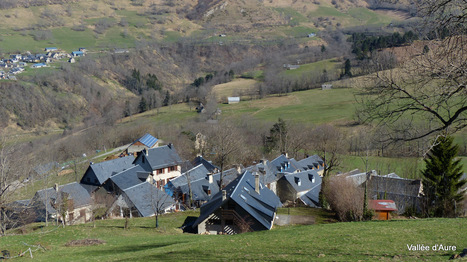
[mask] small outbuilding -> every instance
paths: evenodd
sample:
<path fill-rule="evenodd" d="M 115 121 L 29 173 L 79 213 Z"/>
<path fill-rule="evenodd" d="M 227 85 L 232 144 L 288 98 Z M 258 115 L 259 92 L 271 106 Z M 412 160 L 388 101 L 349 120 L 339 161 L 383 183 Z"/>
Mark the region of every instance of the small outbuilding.
<path fill-rule="evenodd" d="M 374 218 L 378 220 L 390 220 L 391 216 L 390 215 L 391 212 L 397 211 L 396 205 L 394 201 L 392 200 L 369 200 L 369 208 L 375 211 L 375 214 Z"/>
<path fill-rule="evenodd" d="M 228 97 L 228 104 L 232 104 L 239 103 L 240 101 L 240 97 Z"/>

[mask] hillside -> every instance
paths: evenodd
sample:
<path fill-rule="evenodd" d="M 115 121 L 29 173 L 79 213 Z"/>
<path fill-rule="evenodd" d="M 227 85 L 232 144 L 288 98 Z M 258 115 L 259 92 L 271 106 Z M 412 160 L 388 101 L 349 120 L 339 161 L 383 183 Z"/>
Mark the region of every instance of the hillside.
<path fill-rule="evenodd" d="M 36 261 L 64 260 L 115 261 L 129 260 L 136 261 L 161 260 L 216 260 L 254 260 L 281 261 L 285 260 L 302 261 L 348 261 L 367 260 L 416 261 L 425 260 L 436 261 L 447 260 L 454 254 L 459 254 L 467 245 L 463 230 L 467 225 L 467 219 L 431 219 L 380 221 L 324 224 L 301 226 L 288 226 L 276 227 L 272 230 L 234 235 L 203 235 L 183 234 L 179 228 L 187 216 L 198 216 L 198 212 L 182 212 L 173 214 L 163 215 L 160 219 L 160 229 L 154 229 L 154 218 L 138 218 L 130 219 L 128 231 L 123 229 L 124 220 L 120 219 L 113 220 L 97 221 L 94 229 L 91 224 L 71 226 L 65 228 L 45 227 L 38 225 L 23 229 L 30 234 L 0 237 L 0 245 L 12 255 L 25 251 L 30 245 L 40 245 L 45 248 L 32 253 Z M 68 246 L 71 240 L 98 239 L 106 243 L 92 246 Z M 435 244 L 456 247 L 456 251 L 434 251 L 430 248 Z M 410 251 L 407 246 L 419 244 L 429 246 L 430 251 Z M 29 260 L 29 253 L 19 260 Z M 32 246 L 31 250 L 36 250 L 36 246 Z"/>

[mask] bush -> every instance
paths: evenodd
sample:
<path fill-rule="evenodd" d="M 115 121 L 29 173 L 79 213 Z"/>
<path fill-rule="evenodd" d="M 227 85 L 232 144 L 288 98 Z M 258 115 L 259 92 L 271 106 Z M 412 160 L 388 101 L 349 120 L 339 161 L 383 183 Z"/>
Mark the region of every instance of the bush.
<path fill-rule="evenodd" d="M 336 214 L 340 221 L 360 221 L 364 218 L 363 209 L 364 193 L 362 188 L 356 187 L 354 183 L 342 176 L 336 176 L 330 178 L 326 183 L 324 189 L 324 195 L 331 208 Z M 365 216 L 369 214 L 365 214 Z"/>

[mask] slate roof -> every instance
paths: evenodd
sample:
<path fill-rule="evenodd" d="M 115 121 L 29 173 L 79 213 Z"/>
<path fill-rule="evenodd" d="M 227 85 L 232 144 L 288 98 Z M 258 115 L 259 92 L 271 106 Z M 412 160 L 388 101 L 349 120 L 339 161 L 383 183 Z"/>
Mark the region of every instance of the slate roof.
<path fill-rule="evenodd" d="M 187 184 L 188 183 L 187 178 L 188 175 L 190 182 L 191 183 L 192 183 L 197 180 L 202 179 L 206 179 L 207 174 L 211 172 L 203 165 L 201 164 L 189 170 L 180 176 L 169 181 L 176 188 Z"/>
<path fill-rule="evenodd" d="M 301 172 L 298 173 L 286 174 L 281 178 L 289 183 L 294 190 L 298 193 L 303 193 L 299 198 L 307 205 L 313 207 L 319 207 L 319 194 L 321 190 L 322 179 L 319 175 L 316 170 L 309 170 Z"/>
<path fill-rule="evenodd" d="M 210 171 L 206 167 L 201 164 L 194 168 L 189 171 L 190 181 L 191 190 L 193 195 L 193 200 L 207 201 L 214 195 L 219 191 L 220 173 L 213 174 L 212 177 L 213 183 L 209 183 L 209 179 L 207 175 Z M 165 186 L 172 189 L 166 191 L 169 195 L 173 193 L 172 190 L 177 190 L 183 194 L 189 194 L 189 189 L 185 174 L 169 181 L 169 183 Z M 235 179 L 238 175 L 237 170 L 234 168 L 224 171 L 223 178 L 223 184 L 228 184 Z M 207 193 L 208 189 L 211 193 L 210 195 Z"/>
<path fill-rule="evenodd" d="M 324 161 L 317 155 L 313 155 L 299 161 L 298 162 L 299 164 L 302 168 L 302 170 L 306 170 L 313 169 L 313 168 L 318 171 L 320 171 L 325 168 L 323 167 Z"/>
<path fill-rule="evenodd" d="M 133 205 L 138 211 L 142 217 L 146 217 L 153 216 L 155 213 L 153 206 L 151 203 L 153 201 L 155 204 L 155 201 L 159 200 L 161 201 L 159 205 L 162 210 L 169 207 L 175 203 L 173 199 L 164 192 L 148 182 L 145 182 L 129 188 L 123 191 L 127 198 Z"/>
<path fill-rule="evenodd" d="M 132 144 L 139 142 L 145 145 L 150 148 L 154 146 L 157 142 L 159 140 L 148 133 L 147 133 L 140 138 L 134 141 Z"/>
<path fill-rule="evenodd" d="M 251 166 L 245 169 L 247 170 L 254 173 L 254 172 L 258 172 L 260 175 L 260 182 L 264 184 L 265 185 L 267 185 L 278 180 L 282 175 L 277 174 L 277 168 L 270 162 L 266 160 L 253 166 Z"/>
<path fill-rule="evenodd" d="M 192 162 L 193 167 L 194 166 L 198 166 L 200 164 L 204 165 L 210 172 L 212 172 L 216 169 L 220 170 L 218 169 L 220 168 L 216 166 L 212 164 L 212 163 L 201 156 L 197 156 Z"/>
<path fill-rule="evenodd" d="M 255 190 L 255 179 L 252 172 L 245 171 L 244 174 L 238 177 L 225 187 L 227 197 L 225 201 L 232 200 L 242 208 L 266 228 L 271 229 L 277 207 L 281 207 L 280 199 L 269 189 L 260 183 L 260 193 L 258 194 Z M 209 217 L 212 213 L 223 205 L 224 201 L 222 201 L 222 192 L 219 192 L 214 195 L 210 201 L 201 207 L 200 217 L 196 220 L 193 226 L 196 226 Z"/>
<path fill-rule="evenodd" d="M 142 153 L 138 155 L 137 159 L 133 162 L 136 163 L 138 158 L 145 157 L 153 170 L 181 164 L 182 162 L 180 157 L 173 146 L 173 145 L 160 146 L 162 147 L 153 148 L 142 151 Z"/>
<path fill-rule="evenodd" d="M 85 206 L 91 204 L 91 195 L 85 187 L 79 183 L 74 182 L 68 184 L 59 186 L 58 191 L 63 192 L 68 194 L 68 199 L 73 199 L 73 204 L 75 209 L 79 207 Z M 57 191 L 53 188 L 49 188 L 37 191 L 33 199 L 32 198 L 32 203 L 34 204 L 38 203 L 42 205 L 47 205 L 47 211 L 50 213 L 54 213 L 57 211 L 51 206 L 50 202 L 57 199 Z"/>
<path fill-rule="evenodd" d="M 120 190 L 124 190 L 139 184 L 145 182 L 147 177 L 148 177 L 149 173 L 142 168 L 141 166 L 137 165 L 132 167 L 114 175 L 109 178 Z"/>
<path fill-rule="evenodd" d="M 291 173 L 300 170 L 301 166 L 298 161 L 292 158 L 293 159 L 288 159 L 285 155 L 281 155 L 276 158 L 269 163 L 275 167 L 275 171 L 276 173 L 283 172 Z"/>
<path fill-rule="evenodd" d="M 133 155 L 128 156 L 124 157 L 106 161 L 90 165 L 86 173 L 90 170 L 92 170 L 96 176 L 98 180 L 99 184 L 102 184 L 109 178 L 113 175 L 118 173 L 129 168 L 134 167 L 133 162 L 135 159 Z"/>
<path fill-rule="evenodd" d="M 293 187 L 296 192 L 301 192 L 308 191 L 313 188 L 318 187 L 320 188 L 321 182 L 321 178 L 315 170 L 309 170 L 307 171 L 290 174 L 284 174 L 283 179 L 284 179 Z M 312 182 L 312 179 L 314 179 L 314 182 Z"/>

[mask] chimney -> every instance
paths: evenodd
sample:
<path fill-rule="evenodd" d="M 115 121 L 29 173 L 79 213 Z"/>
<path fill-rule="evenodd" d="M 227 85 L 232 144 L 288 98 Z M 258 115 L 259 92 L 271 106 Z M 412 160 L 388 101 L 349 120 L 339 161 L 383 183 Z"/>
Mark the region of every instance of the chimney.
<path fill-rule="evenodd" d="M 255 173 L 255 190 L 259 195 L 260 193 L 260 187 L 259 174 L 257 173 Z"/>
<path fill-rule="evenodd" d="M 170 143 L 166 146 L 168 146 L 168 148 L 172 149 L 172 143 Z"/>
<path fill-rule="evenodd" d="M 222 190 L 222 201 L 225 201 L 227 198 L 226 190 Z"/>
<path fill-rule="evenodd" d="M 210 184 L 214 183 L 213 182 L 213 174 L 211 173 L 209 173 L 207 174 L 209 183 Z"/>
<path fill-rule="evenodd" d="M 237 173 L 240 174 L 242 173 L 242 169 L 240 165 L 238 165 L 236 169 L 237 169 Z"/>

